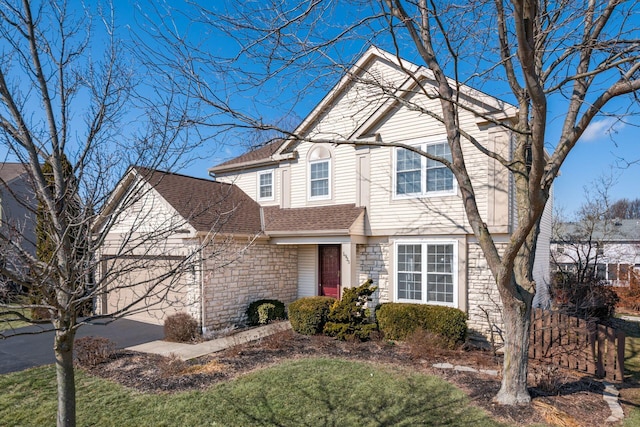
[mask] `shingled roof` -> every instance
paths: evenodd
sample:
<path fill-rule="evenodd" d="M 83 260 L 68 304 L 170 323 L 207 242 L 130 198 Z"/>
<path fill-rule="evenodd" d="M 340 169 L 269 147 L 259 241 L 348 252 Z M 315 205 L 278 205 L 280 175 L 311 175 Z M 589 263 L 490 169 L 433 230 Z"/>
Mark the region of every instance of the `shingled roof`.
<path fill-rule="evenodd" d="M 283 140 L 276 140 L 259 148 L 257 148 L 249 151 L 239 156 L 217 165 L 211 169 L 212 170 L 245 163 L 251 163 L 258 162 L 261 160 L 269 160 L 277 151 L 283 143 Z"/>
<path fill-rule="evenodd" d="M 364 211 L 364 207 L 356 207 L 355 204 L 345 204 L 341 205 L 283 209 L 277 206 L 264 207 L 264 216 L 265 230 L 268 234 L 294 232 L 313 232 L 332 231 L 348 233 L 354 223 Z"/>
<path fill-rule="evenodd" d="M 234 185 L 172 173 L 148 169 L 141 167 L 135 167 L 136 171 L 177 211 L 198 231 L 214 231 L 223 233 L 256 234 L 261 231 L 260 210 L 259 204 Z"/>

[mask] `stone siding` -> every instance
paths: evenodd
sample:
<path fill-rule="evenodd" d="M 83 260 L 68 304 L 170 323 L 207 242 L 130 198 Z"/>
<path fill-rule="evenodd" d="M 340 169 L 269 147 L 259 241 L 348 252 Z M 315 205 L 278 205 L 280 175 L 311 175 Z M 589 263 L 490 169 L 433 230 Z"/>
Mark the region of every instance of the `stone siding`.
<path fill-rule="evenodd" d="M 373 300 L 371 305 L 374 306 L 382 302 L 388 302 L 392 301 L 392 296 L 390 287 L 389 272 L 389 243 L 378 243 L 376 244 L 366 244 L 357 245 L 358 263 L 358 269 L 357 273 L 358 283 L 362 283 L 368 279 L 372 279 L 374 286 L 378 287 L 376 293 L 372 296 Z"/>
<path fill-rule="evenodd" d="M 203 332 L 243 325 L 246 321 L 246 310 L 251 302 L 261 299 L 277 299 L 288 305 L 297 298 L 297 247 L 286 245 L 272 245 L 264 243 L 255 243 L 248 247 L 239 243 L 223 243 L 226 247 L 222 251 L 218 245 L 206 249 L 203 263 L 205 314 Z"/>
<path fill-rule="evenodd" d="M 475 243 L 468 243 L 468 325 L 470 333 L 479 338 L 483 337 L 491 342 L 492 336 L 495 343 L 503 342 L 501 338 L 504 325 L 502 314 L 500 299 L 496 283 L 485 259 L 479 244 Z M 505 244 L 498 244 L 498 249 L 502 251 Z"/>

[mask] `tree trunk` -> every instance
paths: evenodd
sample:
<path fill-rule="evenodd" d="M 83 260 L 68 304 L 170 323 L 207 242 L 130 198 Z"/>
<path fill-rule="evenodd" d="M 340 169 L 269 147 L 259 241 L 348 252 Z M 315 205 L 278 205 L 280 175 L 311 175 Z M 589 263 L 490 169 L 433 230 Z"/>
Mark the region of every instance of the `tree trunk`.
<path fill-rule="evenodd" d="M 508 405 L 528 404 L 531 400 L 527 387 L 528 353 L 531 305 L 510 296 L 509 301 L 503 298 L 503 316 L 505 324 L 505 340 L 503 374 L 501 388 L 494 399 L 498 403 Z"/>
<path fill-rule="evenodd" d="M 56 360 L 57 392 L 58 398 L 57 423 L 57 427 L 75 427 L 76 423 L 76 405 L 75 384 L 73 360 L 73 345 L 75 334 L 75 330 L 63 329 L 57 329 L 55 340 L 54 349 Z"/>

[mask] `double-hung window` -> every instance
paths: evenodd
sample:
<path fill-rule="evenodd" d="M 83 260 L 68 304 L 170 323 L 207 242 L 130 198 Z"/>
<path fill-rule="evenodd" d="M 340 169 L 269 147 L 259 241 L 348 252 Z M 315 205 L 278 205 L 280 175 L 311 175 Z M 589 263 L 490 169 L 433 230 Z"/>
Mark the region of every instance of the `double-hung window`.
<path fill-rule="evenodd" d="M 258 173 L 258 200 L 274 200 L 274 188 L 273 171 L 266 171 Z"/>
<path fill-rule="evenodd" d="M 308 200 L 325 200 L 331 198 L 331 151 L 324 144 L 319 144 L 310 151 L 308 159 Z"/>
<path fill-rule="evenodd" d="M 310 162 L 310 194 L 311 198 L 325 198 L 329 197 L 329 178 L 330 164 L 329 160 L 322 160 L 318 161 Z"/>
<path fill-rule="evenodd" d="M 452 172 L 442 163 L 403 148 L 396 148 L 395 159 L 395 195 L 401 197 L 416 197 L 441 194 L 452 194 L 456 191 Z M 427 153 L 451 161 L 451 153 L 449 145 L 445 142 L 425 143 L 418 147 Z"/>
<path fill-rule="evenodd" d="M 457 258 L 455 242 L 409 242 L 396 244 L 396 300 L 403 302 L 425 303 L 457 306 L 457 276 L 456 272 Z"/>

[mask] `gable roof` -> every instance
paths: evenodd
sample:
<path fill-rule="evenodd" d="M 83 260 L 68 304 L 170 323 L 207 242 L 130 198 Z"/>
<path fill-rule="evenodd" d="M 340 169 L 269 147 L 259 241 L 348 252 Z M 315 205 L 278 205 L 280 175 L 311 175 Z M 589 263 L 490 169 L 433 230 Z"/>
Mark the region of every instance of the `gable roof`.
<path fill-rule="evenodd" d="M 366 76 L 370 67 L 376 60 L 389 64 L 400 72 L 393 82 L 395 96 L 391 95 L 378 107 L 366 113 L 348 138 L 352 140 L 371 137 L 377 125 L 399 106 L 398 98 L 409 97 L 418 92 L 418 85 L 434 81 L 433 73 L 430 69 L 412 63 L 372 45 L 342 77 L 294 131 L 294 135 L 306 135 L 323 115 L 351 86 L 353 82 Z M 517 112 L 517 107 L 490 95 L 463 84 L 459 85 L 449 78 L 451 86 L 458 89 L 462 99 L 476 105 L 478 115 L 477 124 L 489 123 L 490 120 L 501 121 L 514 116 Z M 257 166 L 267 159 L 274 163 L 295 153 L 295 148 L 300 141 L 292 137 L 284 141 L 277 141 L 259 149 L 247 153 L 213 167 L 209 170 L 216 173 L 242 169 L 241 167 Z M 372 75 L 373 80 L 378 79 Z"/>
<path fill-rule="evenodd" d="M 260 210 L 259 204 L 234 185 L 167 172 L 154 170 L 141 167 L 134 167 L 135 172 L 148 183 L 183 217 L 198 231 L 207 232 L 211 230 L 223 233 L 256 234 L 261 231 Z"/>
<path fill-rule="evenodd" d="M 272 206 L 264 207 L 264 225 L 266 233 L 270 235 L 281 234 L 297 234 L 304 231 L 307 234 L 332 232 L 338 234 L 349 234 L 351 228 L 359 217 L 365 213 L 365 207 L 356 207 L 355 204 L 343 204 L 337 205 L 297 208 L 290 208 L 284 209 L 277 206 Z"/>

